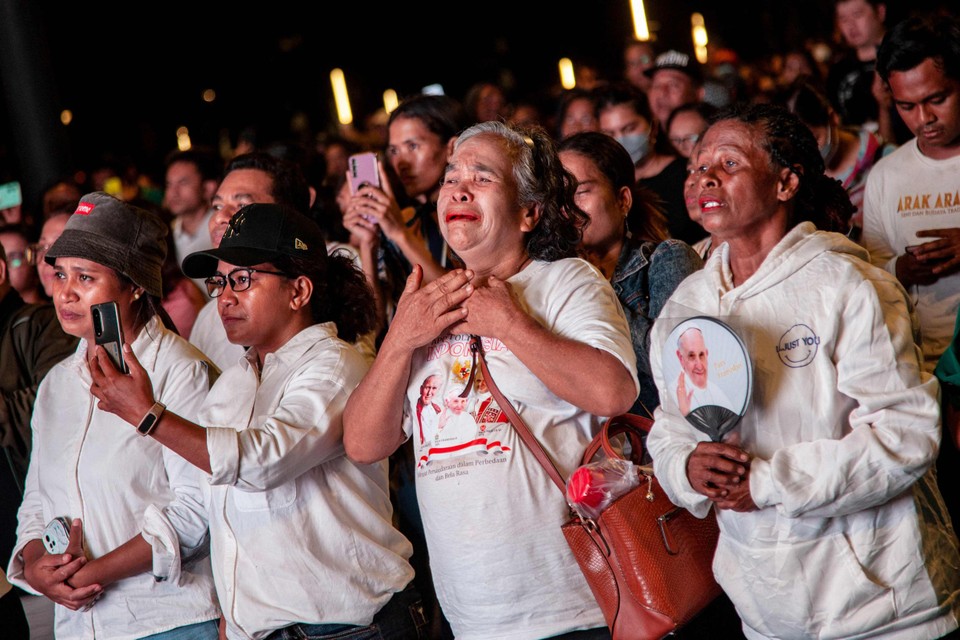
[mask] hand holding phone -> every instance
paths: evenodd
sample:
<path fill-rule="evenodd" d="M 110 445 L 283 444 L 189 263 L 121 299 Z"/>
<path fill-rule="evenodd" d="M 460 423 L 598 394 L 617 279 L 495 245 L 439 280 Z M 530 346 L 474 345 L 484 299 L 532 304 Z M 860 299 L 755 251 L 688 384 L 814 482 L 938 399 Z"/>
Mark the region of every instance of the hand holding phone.
<path fill-rule="evenodd" d="M 91 305 L 91 310 L 96 344 L 103 346 L 117 370 L 127 375 L 129 371 L 122 354 L 124 341 L 118 306 L 114 301 Z"/>
<path fill-rule="evenodd" d="M 377 187 L 381 187 L 378 158 L 376 153 L 372 152 L 364 152 L 351 155 L 348 160 L 348 179 L 350 186 L 351 193 L 356 194 L 362 186 L 369 185 Z"/>
<path fill-rule="evenodd" d="M 70 523 L 68 519 L 64 517 L 56 517 L 48 523 L 43 532 L 42 541 L 44 548 L 51 554 L 59 554 L 66 553 L 70 542 Z"/>

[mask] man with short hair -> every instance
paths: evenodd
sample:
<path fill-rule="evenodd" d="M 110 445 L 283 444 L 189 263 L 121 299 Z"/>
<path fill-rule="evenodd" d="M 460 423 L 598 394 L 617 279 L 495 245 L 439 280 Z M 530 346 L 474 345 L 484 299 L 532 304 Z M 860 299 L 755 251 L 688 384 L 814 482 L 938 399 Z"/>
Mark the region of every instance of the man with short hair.
<path fill-rule="evenodd" d="M 218 247 L 231 218 L 241 207 L 252 203 L 281 204 L 302 212 L 310 211 L 311 195 L 309 187 L 299 166 L 291 162 L 260 152 L 238 155 L 226 165 L 223 177 L 212 199 L 211 215 L 208 221 L 210 247 Z M 212 299 L 200 310 L 190 335 L 190 342 L 204 353 L 220 370 L 225 370 L 238 363 L 245 350 L 243 346 L 229 342 L 217 309 L 217 299 Z"/>
<path fill-rule="evenodd" d="M 211 151 L 196 148 L 188 150 L 175 152 L 168 157 L 166 163 L 165 186 L 163 205 L 172 214 L 171 233 L 178 260 L 191 253 L 209 248 L 208 222 L 212 216 L 211 200 L 217 188 L 221 169 L 219 158 Z M 202 281 L 195 278 L 196 282 L 206 296 L 206 289 Z"/>
<path fill-rule="evenodd" d="M 952 339 L 960 301 L 960 20 L 943 16 L 933 19 L 911 18 L 898 24 L 886 35 L 878 53 L 877 72 L 888 85 L 900 117 L 916 136 L 882 159 L 873 168 L 866 182 L 863 241 L 872 262 L 895 274 L 910 294 L 919 317 L 924 369 L 932 372 Z M 946 504 L 956 525 L 960 516 L 960 452 L 955 448 L 955 436 L 942 439 L 937 465 L 938 482 Z M 945 398 L 949 398 L 949 387 L 944 387 Z"/>
<path fill-rule="evenodd" d="M 652 113 L 663 128 L 673 110 L 683 104 L 702 101 L 704 97 L 703 76 L 699 63 L 688 54 L 673 49 L 657 56 L 653 66 L 644 72 L 652 80 L 647 93 Z"/>
<path fill-rule="evenodd" d="M 894 274 L 912 295 L 919 316 L 925 369 L 932 372 L 939 358 L 951 340 L 960 301 L 960 196 L 957 189 L 960 172 L 960 21 L 942 16 L 935 19 L 911 18 L 895 26 L 884 39 L 878 55 L 878 73 L 888 85 L 900 115 L 915 137 L 878 162 L 868 176 L 864 202 L 864 242 L 873 263 Z"/>
<path fill-rule="evenodd" d="M 830 67 L 826 82 L 826 90 L 831 103 L 845 126 L 865 126 L 869 130 L 877 132 L 889 142 L 897 144 L 896 135 L 903 132 L 895 131 L 895 116 L 891 113 L 885 97 L 883 109 L 878 101 L 878 86 L 874 86 L 877 50 L 885 34 L 886 3 L 882 0 L 835 0 L 835 16 L 837 27 L 848 49 L 838 56 Z"/>
<path fill-rule="evenodd" d="M 699 327 L 693 326 L 684 331 L 678 338 L 676 354 L 682 370 L 678 378 L 676 390 L 678 404 L 681 414 L 685 416 L 693 410 L 702 406 L 721 406 L 732 410 L 732 404 L 727 396 L 716 384 L 709 380 L 708 359 L 709 351 L 706 347 L 702 331 Z"/>

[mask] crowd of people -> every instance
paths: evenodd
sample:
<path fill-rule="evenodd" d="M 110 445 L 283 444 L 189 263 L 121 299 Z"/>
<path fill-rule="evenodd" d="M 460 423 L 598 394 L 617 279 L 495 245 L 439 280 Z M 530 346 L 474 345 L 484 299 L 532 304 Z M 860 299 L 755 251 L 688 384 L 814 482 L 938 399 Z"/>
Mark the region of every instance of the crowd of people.
<path fill-rule="evenodd" d="M 671 502 L 721 527 L 712 570 L 724 593 L 676 637 L 951 639 L 960 635 L 960 546 L 953 523 L 960 515 L 960 396 L 953 370 L 960 317 L 960 21 L 950 16 L 912 16 L 888 26 L 882 1 L 836 0 L 837 25 L 848 48 L 827 66 L 808 50 L 784 52 L 781 78 L 761 89 L 685 52 L 633 41 L 624 46 L 623 74 L 553 96 L 553 108 L 539 110 L 491 82 L 478 82 L 462 99 L 434 94 L 409 95 L 384 119 L 380 135 L 342 130 L 313 149 L 280 142 L 227 153 L 199 147 L 167 156 L 161 188 L 119 174 L 56 182 L 35 209 L 20 203 L 0 211 L 0 444 L 0 631 L 16 640 L 30 637 L 21 595 L 53 602 L 56 637 L 173 640 L 334 638 L 601 639 L 611 634 L 559 528 L 570 512 L 490 392 L 493 379 L 566 477 L 606 418 L 629 411 L 654 418 L 645 452 Z M 725 322 L 744 344 L 754 376 L 741 418 L 716 438 L 692 422 L 693 410 L 734 395 L 722 379 L 736 369 L 704 339 L 703 318 Z M 347 178 L 352 153 L 377 152 L 379 181 L 356 185 Z M 115 302 L 120 342 L 114 354 L 103 344 L 104 318 L 94 305 Z"/>

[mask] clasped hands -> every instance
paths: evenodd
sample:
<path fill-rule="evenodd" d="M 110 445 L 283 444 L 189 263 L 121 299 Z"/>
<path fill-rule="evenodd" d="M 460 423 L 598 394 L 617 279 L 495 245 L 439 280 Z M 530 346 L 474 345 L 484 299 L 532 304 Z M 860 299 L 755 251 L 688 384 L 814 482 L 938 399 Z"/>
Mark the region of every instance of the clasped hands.
<path fill-rule="evenodd" d="M 687 478 L 694 490 L 708 497 L 718 508 L 742 512 L 758 510 L 752 499 L 749 486 L 750 456 L 744 451 L 733 444 L 721 442 L 700 442 L 687 460 Z"/>
<path fill-rule="evenodd" d="M 99 583 L 84 584 L 83 569 L 89 564 L 82 548 L 82 522 L 78 519 L 74 519 L 71 524 L 69 546 L 64 554 L 49 554 L 39 539 L 31 541 L 24 549 L 24 577 L 31 587 L 54 602 L 74 611 L 89 609 L 103 593 L 103 588 Z"/>
<path fill-rule="evenodd" d="M 482 335 L 492 337 L 502 337 L 509 327 L 527 317 L 508 283 L 491 275 L 483 285 L 476 284 L 476 275 L 471 269 L 456 269 L 423 286 L 422 267 L 415 265 L 398 303 L 389 334 L 392 341 L 412 350 L 425 345 L 444 333 Z"/>

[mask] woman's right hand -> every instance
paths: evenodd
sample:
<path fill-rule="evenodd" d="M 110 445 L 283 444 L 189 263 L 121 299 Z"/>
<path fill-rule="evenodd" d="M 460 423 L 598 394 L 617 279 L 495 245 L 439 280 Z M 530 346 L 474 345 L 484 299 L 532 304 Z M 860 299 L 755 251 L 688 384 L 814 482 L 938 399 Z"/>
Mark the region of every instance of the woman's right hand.
<path fill-rule="evenodd" d="M 450 326 L 464 318 L 467 312 L 462 303 L 475 291 L 471 281 L 475 274 L 470 270 L 458 269 L 451 271 L 423 286 L 423 271 L 419 265 L 414 265 L 398 303 L 387 336 L 393 346 L 410 351 L 425 345 L 444 333 Z"/>

